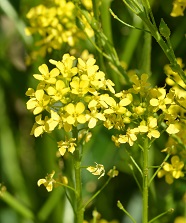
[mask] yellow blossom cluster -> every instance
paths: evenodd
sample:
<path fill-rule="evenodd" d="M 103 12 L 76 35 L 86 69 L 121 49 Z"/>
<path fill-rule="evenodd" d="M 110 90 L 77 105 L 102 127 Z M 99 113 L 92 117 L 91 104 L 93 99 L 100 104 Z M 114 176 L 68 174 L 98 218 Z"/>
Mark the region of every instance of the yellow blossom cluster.
<path fill-rule="evenodd" d="M 85 31 L 91 38 L 94 34 L 93 31 L 89 25 L 86 19 L 81 15 L 81 21 L 86 29 L 81 30 L 76 26 L 77 13 L 78 13 L 72 1 L 60 0 L 56 0 L 47 2 L 49 4 L 41 4 L 35 7 L 31 8 L 27 14 L 27 18 L 29 21 L 30 26 L 25 29 L 26 35 L 34 35 L 36 40 L 35 44 L 36 50 L 32 51 L 30 57 L 27 58 L 27 63 L 31 63 L 31 60 L 35 60 L 38 56 L 44 57 L 48 53 L 54 50 L 60 50 L 64 43 L 70 46 L 74 46 L 75 42 L 76 42 L 80 39 L 84 39 L 86 35 L 85 36 L 84 32 Z M 91 5 L 88 0 L 85 6 L 91 9 Z"/>
<path fill-rule="evenodd" d="M 176 105 L 173 110 L 178 113 L 178 109 L 179 109 L 179 113 L 183 115 L 184 111 L 185 109 L 186 111 L 186 85 L 182 79 L 180 77 L 178 73 L 173 71 L 170 66 L 171 65 L 167 65 L 169 64 L 165 65 L 164 70 L 167 76 L 166 81 L 166 83 L 170 86 L 171 86 L 175 93 Z M 181 58 L 177 58 L 177 62 L 183 70 L 184 66 L 184 65 Z M 185 73 L 186 75 L 186 70 Z"/>
<path fill-rule="evenodd" d="M 183 16 L 184 16 L 184 11 L 186 7 L 186 0 L 174 0 L 173 4 L 173 8 L 171 14 L 172 17 Z"/>
<path fill-rule="evenodd" d="M 179 120 L 176 124 L 178 130 L 174 129 L 174 137 L 169 136 L 166 147 L 167 148 L 162 151 L 170 154 L 172 158 L 170 163 L 166 162 L 163 164 L 163 168 L 159 172 L 157 177 L 161 177 L 165 176 L 165 180 L 168 184 L 172 184 L 174 180 L 184 176 L 184 171 L 186 168 L 186 162 L 183 160 L 186 160 L 186 152 L 185 148 L 186 140 L 185 136 L 186 132 L 186 122 L 185 118 L 186 106 L 186 85 L 177 73 L 173 71 L 169 65 L 166 65 L 164 69 L 167 76 L 166 83 L 171 86 L 171 89 L 174 93 L 174 98 L 175 104 L 171 105 L 168 110 L 172 115 L 175 119 Z M 178 58 L 177 61 L 179 65 L 183 68 L 184 66 L 181 58 Z M 168 127 L 171 128 L 171 125 Z"/>
<path fill-rule="evenodd" d="M 171 90 L 167 93 L 165 89 L 156 87 L 152 88 L 148 82 L 148 75 L 144 74 L 139 77 L 135 74 L 130 78 L 133 84 L 131 88 L 115 93 L 114 84 L 111 80 L 105 78 L 105 75 L 95 63 L 96 61 L 92 56 L 86 60 L 65 54 L 60 61 L 48 60 L 54 67 L 51 71 L 46 64 L 42 64 L 39 68 L 40 74 L 33 75 L 39 82 L 35 90 L 30 87 L 25 94 L 30 97 L 27 103 L 27 109 L 31 110 L 36 117 L 34 125 L 31 132 L 36 138 L 45 132 L 50 133 L 56 128 L 63 129 L 67 132 L 72 132 L 75 128 L 79 131 L 83 129 L 93 129 L 98 123 L 102 122 L 105 127 L 109 129 L 114 129 L 118 132 L 112 138 L 116 146 L 127 142 L 131 147 L 139 137 L 144 136 L 151 139 L 160 137 L 160 126 L 163 121 L 166 125 L 166 131 L 170 134 L 174 134 L 179 132 L 178 117 L 170 108 L 176 105 L 174 100 L 175 96 L 175 92 Z M 90 137 L 86 131 L 75 138 L 72 137 L 58 142 L 59 151 L 62 156 L 67 151 L 73 153 L 79 140 L 88 141 Z"/>
<path fill-rule="evenodd" d="M 74 128 L 78 129 L 79 133 L 78 139 L 71 138 L 70 140 L 66 139 L 63 141 L 58 142 L 59 151 L 61 155 L 64 155 L 66 151 L 73 153 L 75 149 L 77 140 L 81 140 L 88 141 L 91 135 L 86 132 L 80 131 L 81 129 L 86 128 L 93 129 L 97 124 L 97 122 L 106 120 L 104 110 L 108 110 L 111 98 L 108 94 L 114 94 L 115 92 L 113 87 L 114 85 L 112 81 L 106 79 L 104 74 L 95 63 L 96 61 L 93 57 L 85 61 L 80 58 L 76 59 L 75 57 L 65 53 L 61 61 L 50 60 L 50 62 L 54 67 L 51 71 L 46 64 L 42 64 L 39 68 L 40 74 L 35 74 L 32 76 L 39 81 L 35 91 L 33 88 L 29 88 L 25 94 L 30 97 L 27 103 L 27 109 L 32 111 L 35 116 L 35 123 L 31 132 L 36 138 L 45 132 L 50 133 L 56 128 L 63 129 L 67 132 L 72 132 Z"/>
<path fill-rule="evenodd" d="M 149 138 L 150 140 L 155 139 L 160 137 L 160 127 L 162 123 L 166 124 L 166 130 L 168 134 L 174 134 L 180 131 L 177 125 L 177 116 L 170 111 L 170 106 L 175 105 L 174 98 L 174 91 L 170 90 L 169 92 L 166 92 L 166 89 L 162 87 L 151 87 L 148 82 L 148 75 L 143 74 L 139 78 L 135 73 L 130 77 L 133 84 L 132 88 L 115 94 L 115 97 L 119 98 L 118 108 L 113 111 L 105 112 L 106 121 L 104 125 L 109 128 L 115 128 L 120 132 L 116 135 L 112 136 L 113 141 L 115 142 L 116 146 L 120 146 L 120 144 L 127 143 L 131 146 L 137 141 L 138 137 L 144 136 Z"/>

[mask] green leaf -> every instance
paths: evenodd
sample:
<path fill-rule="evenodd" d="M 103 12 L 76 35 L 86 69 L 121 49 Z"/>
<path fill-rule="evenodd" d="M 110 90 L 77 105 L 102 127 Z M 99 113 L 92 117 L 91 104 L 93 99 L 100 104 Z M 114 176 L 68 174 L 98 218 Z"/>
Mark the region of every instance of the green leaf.
<path fill-rule="evenodd" d="M 169 28 L 166 23 L 165 23 L 163 19 L 162 18 L 160 24 L 159 29 L 160 33 L 163 37 L 168 38 L 169 38 L 171 33 Z"/>

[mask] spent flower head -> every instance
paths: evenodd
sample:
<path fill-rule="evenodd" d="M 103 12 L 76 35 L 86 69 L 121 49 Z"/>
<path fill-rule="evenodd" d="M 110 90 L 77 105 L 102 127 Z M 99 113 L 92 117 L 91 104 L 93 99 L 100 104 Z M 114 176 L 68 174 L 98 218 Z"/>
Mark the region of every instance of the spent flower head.
<path fill-rule="evenodd" d="M 101 164 L 94 163 L 97 165 L 95 166 L 90 166 L 86 168 L 88 171 L 94 175 L 98 175 L 99 176 L 98 179 L 99 179 L 105 175 L 105 170 L 103 165 Z"/>
<path fill-rule="evenodd" d="M 38 185 L 39 186 L 43 184 L 46 188 L 48 192 L 51 192 L 53 188 L 53 185 L 57 182 L 53 179 L 54 173 L 55 175 L 55 171 L 52 171 L 52 173 L 47 175 L 44 179 L 39 179 L 37 183 Z"/>

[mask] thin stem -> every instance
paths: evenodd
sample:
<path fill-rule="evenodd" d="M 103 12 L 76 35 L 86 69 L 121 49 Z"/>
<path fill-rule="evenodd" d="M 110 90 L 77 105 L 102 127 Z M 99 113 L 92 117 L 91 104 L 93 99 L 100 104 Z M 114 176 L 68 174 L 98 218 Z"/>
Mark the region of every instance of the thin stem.
<path fill-rule="evenodd" d="M 148 223 L 148 188 L 149 190 L 148 185 L 148 153 L 149 151 L 148 138 L 145 138 L 144 140 L 144 144 L 143 161 L 143 193 L 142 191 L 143 195 L 143 213 L 142 218 L 143 218 L 142 222 L 144 223 Z"/>
<path fill-rule="evenodd" d="M 100 26 L 101 26 L 100 23 L 100 1 L 98 0 L 94 0 L 92 1 L 93 5 L 93 10 L 95 21 L 97 21 L 97 25 Z M 98 56 L 97 54 L 99 61 L 100 67 L 102 71 L 105 71 L 105 67 L 103 59 L 103 57 L 102 53 L 98 53 Z M 96 45 L 101 49 L 102 52 L 102 44 L 101 40 L 97 34 L 96 32 L 95 35 L 95 41 Z"/>
<path fill-rule="evenodd" d="M 172 213 L 174 210 L 175 209 L 171 208 L 170 209 L 160 214 L 149 221 L 148 223 L 151 223 L 165 215 L 168 214 Z"/>
<path fill-rule="evenodd" d="M 102 0 L 101 7 L 100 5 L 101 15 L 102 27 L 104 32 L 108 39 L 111 43 L 113 42 L 112 38 L 112 34 L 111 21 L 109 10 L 111 3 L 112 0 Z"/>
<path fill-rule="evenodd" d="M 78 223 L 82 223 L 84 218 L 84 209 L 82 207 L 82 192 L 81 175 L 81 162 L 80 153 L 79 149 L 75 149 L 77 150 L 74 153 L 74 163 L 75 177 L 75 181 L 76 197 L 75 215 L 76 221 L 74 222 Z"/>
<path fill-rule="evenodd" d="M 176 58 L 172 50 L 172 48 L 170 48 L 170 42 L 166 43 L 160 34 L 155 22 L 154 18 L 152 14 L 151 8 L 149 3 L 148 0 L 144 0 L 143 3 L 145 8 L 146 5 L 146 8 L 142 11 L 141 9 L 139 12 L 134 10 L 126 1 L 127 0 L 123 0 L 126 5 L 138 16 L 141 18 L 148 28 L 151 33 L 151 35 L 155 38 L 158 43 L 169 60 L 172 67 L 173 71 L 177 72 L 180 76 L 182 80 L 186 83 L 186 76 L 183 70 L 177 62 Z M 131 1 L 132 4 L 136 3 L 137 4 L 134 0 Z M 148 13 L 150 13 L 150 17 L 149 17 Z M 149 18 L 151 17 L 151 19 Z"/>
<path fill-rule="evenodd" d="M 129 164 L 129 168 L 130 168 L 133 176 L 140 191 L 142 194 L 142 188 L 136 176 L 132 165 Z"/>
<path fill-rule="evenodd" d="M 122 21 L 110 8 L 109 10 L 114 19 L 118 20 L 120 22 L 126 26 L 130 28 L 136 29 L 142 31 L 150 33 L 148 30 L 145 30 L 140 27 L 137 27 L 124 22 L 125 21 Z"/>
<path fill-rule="evenodd" d="M 106 187 L 112 178 L 113 177 L 109 177 L 102 187 L 86 202 L 83 207 L 85 209 L 86 206 L 99 195 L 102 190 Z"/>
<path fill-rule="evenodd" d="M 160 166 L 158 168 L 153 175 L 149 181 L 149 187 L 150 185 L 157 174 L 162 167 L 164 163 L 164 161 L 165 163 L 168 158 L 169 158 L 170 154 L 167 154 L 167 155 Z"/>
<path fill-rule="evenodd" d="M 141 169 L 132 156 L 131 155 L 129 156 L 133 163 L 136 167 L 141 175 L 142 177 L 143 174 Z"/>
<path fill-rule="evenodd" d="M 133 223 L 136 223 L 135 219 L 131 216 L 129 212 L 124 208 L 120 201 L 118 201 L 117 204 L 118 207 L 130 218 Z"/>
<path fill-rule="evenodd" d="M 59 185 L 67 188 L 73 191 L 74 191 L 75 195 L 77 193 L 75 189 L 73 187 L 66 185 L 68 184 L 59 183 L 61 182 L 56 182 L 56 184 L 60 184 Z"/>
<path fill-rule="evenodd" d="M 150 75 L 151 71 L 151 47 L 152 49 L 151 43 L 152 38 L 151 34 L 150 34 L 146 32 L 144 34 L 144 44 L 142 54 L 141 67 L 140 69 L 142 73 L 145 73 Z M 145 24 L 145 28 L 147 28 L 148 30 L 148 28 Z"/>
<path fill-rule="evenodd" d="M 81 179 L 82 181 L 81 174 L 81 160 L 82 156 L 81 151 L 81 145 L 78 145 L 78 143 L 77 143 L 77 147 L 74 153 L 74 164 L 75 182 L 75 191 L 76 189 L 75 198 L 75 207 L 74 205 L 75 213 L 75 223 L 82 223 L 84 219 L 84 209 L 82 203 L 82 184 Z M 73 137 L 77 139 L 76 140 L 78 139 L 78 131 L 76 128 L 73 132 Z"/>

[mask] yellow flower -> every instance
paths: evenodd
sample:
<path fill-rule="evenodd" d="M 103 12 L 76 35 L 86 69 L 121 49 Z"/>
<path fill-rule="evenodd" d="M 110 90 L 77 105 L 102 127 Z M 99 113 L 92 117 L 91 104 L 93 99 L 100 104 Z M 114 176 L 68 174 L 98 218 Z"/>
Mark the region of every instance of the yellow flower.
<path fill-rule="evenodd" d="M 64 141 L 60 141 L 56 144 L 58 144 L 59 151 L 62 157 L 66 152 L 68 149 L 68 152 L 72 153 L 74 152 L 77 145 L 75 142 L 77 140 L 74 138 L 69 138 L 71 139 L 67 139 Z"/>
<path fill-rule="evenodd" d="M 51 84 L 55 84 L 56 80 L 56 78 L 59 74 L 59 70 L 56 68 L 52 69 L 49 73 L 49 70 L 46 64 L 41 64 L 43 65 L 39 66 L 39 70 L 41 74 L 42 75 L 38 74 L 35 74 L 33 75 L 35 79 L 46 82 L 46 83 Z"/>
<path fill-rule="evenodd" d="M 146 121 L 142 121 L 140 124 L 140 126 L 138 126 L 138 129 L 140 133 L 148 133 L 147 136 L 150 140 L 153 136 L 155 138 L 159 138 L 160 136 L 160 135 L 159 131 L 154 128 L 157 128 L 157 119 L 152 117 L 153 116 L 151 116 L 147 118 L 147 124 Z"/>
<path fill-rule="evenodd" d="M 88 122 L 88 127 L 90 128 L 94 128 L 96 125 L 98 120 L 104 121 L 106 120 L 104 114 L 100 113 L 97 109 L 96 107 L 92 107 L 91 106 L 90 111 L 87 115 L 86 113 L 86 118 Z"/>
<path fill-rule="evenodd" d="M 41 114 L 35 117 L 35 119 L 36 122 L 35 123 L 33 126 L 30 134 L 35 136 L 36 137 L 40 136 L 41 135 L 45 132 L 50 132 L 49 130 L 49 126 L 48 122 L 49 118 L 46 116 L 44 120 L 42 120 L 42 116 Z"/>
<path fill-rule="evenodd" d="M 117 102 L 113 99 L 115 98 L 109 97 L 107 97 L 105 101 L 110 107 L 109 108 L 104 110 L 104 113 L 107 114 L 111 114 L 113 113 L 118 114 L 122 114 L 126 113 L 127 109 L 124 107 L 130 104 L 131 102 L 132 101 L 127 98 L 121 99 L 119 103 L 115 103 Z"/>
<path fill-rule="evenodd" d="M 96 65 L 95 64 L 96 60 L 93 58 L 88 58 L 88 60 L 86 61 L 84 61 L 80 58 L 78 58 L 78 64 L 77 66 L 80 72 L 81 75 L 81 73 L 86 74 L 88 74 L 86 75 L 90 76 L 94 75 L 98 70 L 100 68 Z"/>
<path fill-rule="evenodd" d="M 118 142 L 121 143 L 129 143 L 130 146 L 132 146 L 137 139 L 137 136 L 136 136 L 139 132 L 138 128 L 134 128 L 132 129 L 128 128 L 126 134 L 127 135 L 119 135 Z"/>
<path fill-rule="evenodd" d="M 82 80 L 78 77 L 74 77 L 70 83 L 71 89 L 71 91 L 72 93 L 80 96 L 84 96 L 89 90 L 89 81 L 87 80 Z"/>
<path fill-rule="evenodd" d="M 53 188 L 53 184 L 57 183 L 56 182 L 53 178 L 53 177 L 55 173 L 55 171 L 52 171 L 52 173 L 47 175 L 45 178 L 46 179 L 39 179 L 37 183 L 39 187 L 42 183 L 44 185 L 49 193 L 50 192 L 51 192 Z"/>
<path fill-rule="evenodd" d="M 142 74 L 140 78 L 135 74 L 133 76 L 132 74 L 131 80 L 134 84 L 132 89 L 130 89 L 130 91 L 136 94 L 140 93 L 140 95 L 144 96 L 148 90 L 150 86 L 151 85 L 147 82 L 148 78 L 148 75 L 146 74 Z"/>
<path fill-rule="evenodd" d="M 99 175 L 98 179 L 99 179 L 103 176 L 105 175 L 105 170 L 103 165 L 101 164 L 97 164 L 97 162 L 95 167 L 91 166 L 90 166 L 87 168 L 86 169 L 94 175 Z"/>
<path fill-rule="evenodd" d="M 174 219 L 174 223 L 186 223 L 185 217 L 183 216 L 179 216 Z"/>
<path fill-rule="evenodd" d="M 81 102 L 79 102 L 75 105 L 71 103 L 68 104 L 65 108 L 65 109 L 67 113 L 66 121 L 67 123 L 72 125 L 78 123 L 76 122 L 81 123 L 81 124 L 86 122 L 86 116 L 82 113 L 85 111 L 85 107 L 83 103 Z"/>
<path fill-rule="evenodd" d="M 168 129 L 167 127 L 166 132 L 168 132 L 170 134 L 175 134 L 179 132 L 179 130 L 176 124 L 169 124 Z"/>
<path fill-rule="evenodd" d="M 46 109 L 46 108 L 50 101 L 50 97 L 49 96 L 45 94 L 44 90 L 40 89 L 35 91 L 35 97 L 33 97 L 26 103 L 28 111 L 29 110 L 33 110 L 33 114 L 36 115 L 40 113 L 45 109 Z"/>
<path fill-rule="evenodd" d="M 165 176 L 165 180 L 168 184 L 172 184 L 174 180 L 174 178 L 177 179 L 184 176 L 184 172 L 183 174 L 182 170 L 184 166 L 184 162 L 179 160 L 181 159 L 176 155 L 171 158 L 171 164 L 170 164 L 166 162 L 163 165 L 163 169 L 158 172 L 158 177 L 160 177 L 160 178 L 164 176 Z"/>
<path fill-rule="evenodd" d="M 152 99 L 150 101 L 150 105 L 154 107 L 155 111 L 159 110 L 160 108 L 162 111 L 166 111 L 166 105 L 170 105 L 172 103 L 172 99 L 168 97 L 167 98 L 166 91 L 164 88 L 153 88 L 151 91 L 151 95 Z"/>
<path fill-rule="evenodd" d="M 66 80 L 70 81 L 72 77 L 76 75 L 78 71 L 77 67 L 74 67 L 74 63 L 76 59 L 75 57 L 68 54 L 64 54 L 61 61 L 57 61 L 50 59 L 49 62 L 54 65 L 58 68 L 61 74 L 64 79 L 65 80 Z"/>
<path fill-rule="evenodd" d="M 57 80 L 55 86 L 50 86 L 46 88 L 46 91 L 51 98 L 55 100 L 53 101 L 60 101 L 64 103 L 66 103 L 65 96 L 69 91 L 70 93 L 70 88 L 66 86 L 64 82 L 61 80 Z"/>
<path fill-rule="evenodd" d="M 186 0 L 174 0 L 173 4 L 173 8 L 171 14 L 171 16 L 175 17 L 180 16 L 184 16 L 184 13 L 183 13 L 186 7 Z"/>

